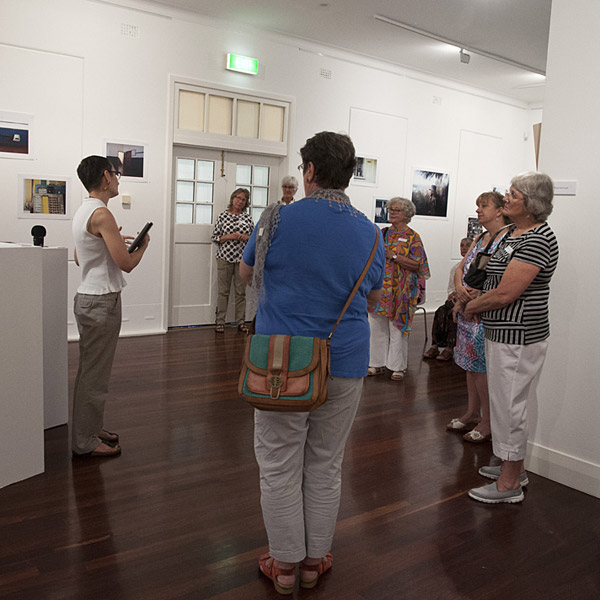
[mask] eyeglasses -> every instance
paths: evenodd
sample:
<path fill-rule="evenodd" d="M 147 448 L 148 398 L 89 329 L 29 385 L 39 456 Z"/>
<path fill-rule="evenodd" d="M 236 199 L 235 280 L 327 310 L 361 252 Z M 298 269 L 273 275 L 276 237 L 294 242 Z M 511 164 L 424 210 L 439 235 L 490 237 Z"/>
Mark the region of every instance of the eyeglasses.
<path fill-rule="evenodd" d="M 516 193 L 511 190 L 510 190 L 506 192 L 505 197 L 507 197 L 507 196 L 513 200 L 524 200 L 525 198 L 525 196 L 519 193 L 520 194 L 519 196 L 515 194 Z"/>
<path fill-rule="evenodd" d="M 115 175 L 116 176 L 119 181 L 121 177 L 121 173 L 116 171 L 110 171 L 110 173 Z"/>
<path fill-rule="evenodd" d="M 388 213 L 389 212 L 391 214 L 398 213 L 402 213 L 404 212 L 403 209 L 389 209 Z"/>
<path fill-rule="evenodd" d="M 290 189 L 295 190 L 296 188 L 295 186 L 291 185 L 283 185 L 282 188 L 285 189 Z"/>
<path fill-rule="evenodd" d="M 298 165 L 297 169 L 302 173 L 304 173 L 304 164 L 299 164 L 301 165 Z"/>

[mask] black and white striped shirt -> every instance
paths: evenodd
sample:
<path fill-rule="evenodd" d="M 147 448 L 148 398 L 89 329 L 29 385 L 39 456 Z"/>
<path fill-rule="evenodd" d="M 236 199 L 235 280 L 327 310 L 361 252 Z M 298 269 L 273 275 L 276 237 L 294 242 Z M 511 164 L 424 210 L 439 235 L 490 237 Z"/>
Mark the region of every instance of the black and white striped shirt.
<path fill-rule="evenodd" d="M 559 254 L 558 244 L 555 235 L 546 222 L 517 237 L 507 236 L 501 243 L 488 264 L 486 270 L 487 276 L 484 286 L 484 292 L 497 288 L 510 261 L 516 259 L 539 267 L 540 271 L 528 287 L 516 301 L 502 308 L 483 312 L 482 319 L 486 338 L 492 341 L 509 344 L 526 345 L 545 340 L 550 335 L 548 312 L 549 284 L 557 265 Z"/>

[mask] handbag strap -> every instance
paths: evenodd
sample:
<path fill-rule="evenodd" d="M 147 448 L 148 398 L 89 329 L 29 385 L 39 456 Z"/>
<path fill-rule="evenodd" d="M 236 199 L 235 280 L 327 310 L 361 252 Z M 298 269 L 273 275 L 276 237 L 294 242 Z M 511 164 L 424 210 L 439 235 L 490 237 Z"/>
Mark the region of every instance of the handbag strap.
<path fill-rule="evenodd" d="M 378 247 L 379 239 L 379 228 L 375 225 L 375 241 L 367 262 L 348 298 L 336 322 L 327 339 L 329 342 L 338 325 L 363 281 L 372 263 Z"/>
<path fill-rule="evenodd" d="M 510 225 L 506 225 L 498 230 L 496 232 L 491 238 L 486 246 L 484 253 L 488 253 L 493 243 L 499 234 L 503 231 L 507 229 L 514 229 L 511 223 Z"/>

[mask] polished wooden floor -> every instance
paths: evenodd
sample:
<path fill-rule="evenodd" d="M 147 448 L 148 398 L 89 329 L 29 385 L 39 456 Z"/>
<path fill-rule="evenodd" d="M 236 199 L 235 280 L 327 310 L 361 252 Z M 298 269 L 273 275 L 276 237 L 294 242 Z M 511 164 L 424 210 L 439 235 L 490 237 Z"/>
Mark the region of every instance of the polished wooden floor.
<path fill-rule="evenodd" d="M 167 335 L 120 340 L 112 382 L 113 399 L 106 409 L 106 426 L 121 434 L 123 453 L 118 459 L 71 459 L 66 426 L 46 431 L 46 473 L 0 490 L 0 597 L 15 600 L 77 600 L 264 599 L 280 597 L 257 569 L 257 558 L 267 548 L 260 510 L 257 471 L 252 448 L 252 410 L 236 396 L 236 380 L 244 338 L 232 328 L 219 337 L 210 329 L 172 331 Z M 487 482 L 477 475 L 478 467 L 489 463 L 491 447 L 466 445 L 458 435 L 444 432 L 444 424 L 459 414 L 465 399 L 465 374 L 453 364 L 419 360 L 425 342 L 421 315 L 414 320 L 409 373 L 403 384 L 377 377 L 366 380 L 364 397 L 346 450 L 341 508 L 334 546 L 335 565 L 314 590 L 299 590 L 297 598 L 363 600 L 412 599 L 600 599 L 600 500 L 533 475 L 523 505 L 486 506 L 468 499 L 467 489 Z M 77 347 L 69 345 L 70 382 L 76 370 Z"/>

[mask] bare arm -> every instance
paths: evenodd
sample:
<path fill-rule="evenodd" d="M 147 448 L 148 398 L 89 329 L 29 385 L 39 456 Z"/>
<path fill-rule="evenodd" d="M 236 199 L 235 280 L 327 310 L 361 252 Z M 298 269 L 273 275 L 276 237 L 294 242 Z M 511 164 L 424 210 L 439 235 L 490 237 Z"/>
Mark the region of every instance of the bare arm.
<path fill-rule="evenodd" d="M 74 252 L 74 261 L 77 266 L 79 266 L 78 256 L 77 255 L 77 251 L 75 247 Z"/>
<path fill-rule="evenodd" d="M 379 289 L 377 290 L 372 290 L 368 293 L 366 297 L 367 301 L 367 306 L 369 310 L 374 310 L 376 306 L 379 302 L 381 298 L 383 290 Z"/>
<path fill-rule="evenodd" d="M 242 279 L 249 287 L 252 283 L 253 275 L 253 267 L 246 265 L 242 258 L 239 267 L 240 271 L 240 275 Z"/>
<path fill-rule="evenodd" d="M 146 235 L 139 249 L 130 254 L 128 251 L 112 213 L 108 209 L 100 208 L 93 213 L 87 230 L 94 235 L 102 237 L 112 258 L 121 270 L 129 273 L 139 264 L 148 246 L 150 237 Z"/>
<path fill-rule="evenodd" d="M 540 271 L 540 267 L 532 264 L 521 261 L 515 258 L 509 264 L 502 278 L 498 287 L 469 302 L 466 306 L 464 312 L 465 318 L 470 319 L 474 316 L 486 311 L 502 308 L 512 303 L 522 295 Z"/>

